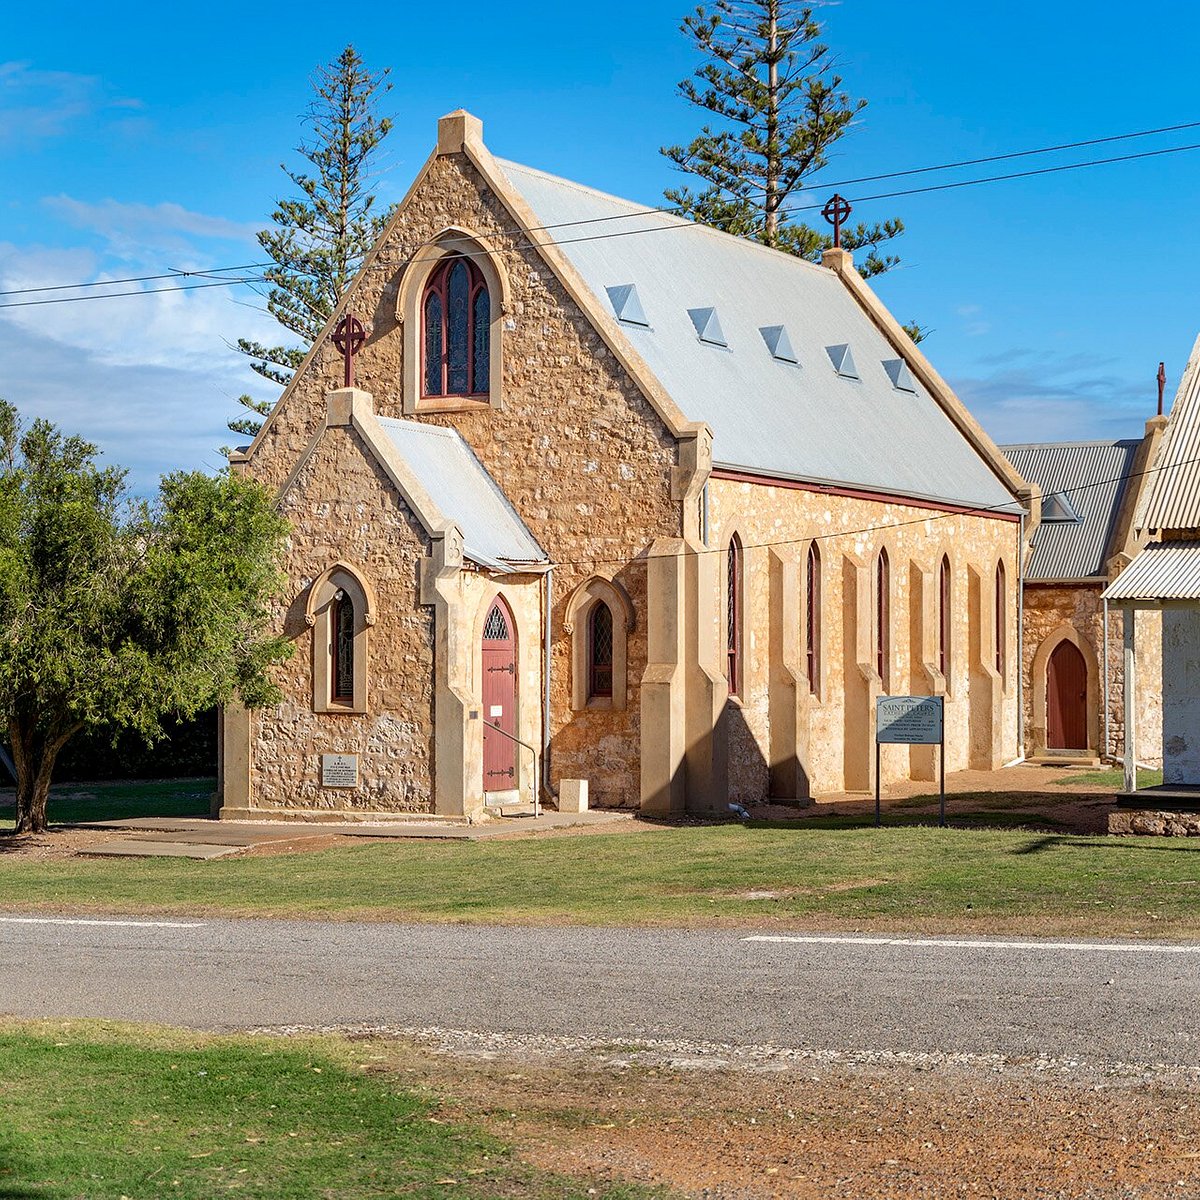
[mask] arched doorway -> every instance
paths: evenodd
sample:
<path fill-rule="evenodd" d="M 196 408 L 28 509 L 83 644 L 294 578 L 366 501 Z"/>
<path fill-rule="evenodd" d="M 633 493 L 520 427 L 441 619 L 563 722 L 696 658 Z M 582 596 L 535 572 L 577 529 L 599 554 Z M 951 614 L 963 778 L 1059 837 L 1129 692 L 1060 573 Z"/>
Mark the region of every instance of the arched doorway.
<path fill-rule="evenodd" d="M 497 727 L 513 737 L 517 735 L 517 647 L 516 628 L 511 611 L 501 596 L 496 598 L 487 615 L 482 636 L 482 700 L 485 723 L 483 733 L 483 789 L 488 803 L 510 800 L 518 790 L 516 743 L 491 727 Z"/>
<path fill-rule="evenodd" d="M 1046 711 L 1047 749 L 1088 750 L 1087 667 L 1083 654 L 1071 641 L 1063 640 L 1051 653 L 1046 670 Z"/>

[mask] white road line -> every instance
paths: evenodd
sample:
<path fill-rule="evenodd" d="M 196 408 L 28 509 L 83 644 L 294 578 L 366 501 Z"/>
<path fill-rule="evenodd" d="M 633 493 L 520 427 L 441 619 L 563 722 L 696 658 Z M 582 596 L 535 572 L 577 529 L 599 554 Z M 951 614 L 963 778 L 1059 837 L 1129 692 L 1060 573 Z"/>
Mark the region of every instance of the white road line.
<path fill-rule="evenodd" d="M 175 928 L 202 928 L 205 922 L 140 921 L 134 920 L 67 918 L 45 918 L 0 916 L 0 923 L 60 925 L 109 926 Z"/>
<path fill-rule="evenodd" d="M 1169 954 L 1200 954 L 1200 945 L 1020 941 L 929 939 L 841 936 L 802 936 L 756 935 L 743 938 L 743 942 L 813 944 L 988 949 L 1010 949 L 1123 952 Z"/>

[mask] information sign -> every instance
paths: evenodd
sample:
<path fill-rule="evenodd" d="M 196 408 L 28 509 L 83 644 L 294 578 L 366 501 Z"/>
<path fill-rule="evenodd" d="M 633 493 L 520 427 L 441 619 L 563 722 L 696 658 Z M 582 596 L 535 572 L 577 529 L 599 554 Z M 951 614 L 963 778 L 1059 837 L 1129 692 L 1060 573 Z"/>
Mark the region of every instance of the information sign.
<path fill-rule="evenodd" d="M 943 741 L 942 697 L 914 696 L 882 696 L 877 698 L 876 741 L 882 744 L 939 744 Z"/>
<path fill-rule="evenodd" d="M 355 788 L 358 784 L 358 756 L 350 754 L 322 754 L 321 759 L 321 786 L 329 788 Z"/>
<path fill-rule="evenodd" d="M 945 805 L 944 697 L 916 696 L 878 696 L 876 702 L 875 810 L 875 824 L 881 826 L 881 746 L 885 744 L 940 745 L 939 796 L 939 826 L 946 826 Z"/>

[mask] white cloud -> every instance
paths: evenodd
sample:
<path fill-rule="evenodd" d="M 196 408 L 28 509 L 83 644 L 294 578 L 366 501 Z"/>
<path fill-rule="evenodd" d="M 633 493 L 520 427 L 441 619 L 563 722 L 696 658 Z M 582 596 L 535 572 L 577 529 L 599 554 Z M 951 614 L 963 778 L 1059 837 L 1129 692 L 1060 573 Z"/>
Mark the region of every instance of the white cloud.
<path fill-rule="evenodd" d="M 76 122 L 111 109 L 127 110 L 143 108 L 141 101 L 128 97 L 110 97 L 102 80 L 96 76 L 60 71 L 34 69 L 28 62 L 9 61 L 0 63 L 0 144 L 37 141 L 64 135 Z"/>
<path fill-rule="evenodd" d="M 196 238 L 236 244 L 249 252 L 257 249 L 254 237 L 257 226 L 191 211 L 175 203 L 165 202 L 153 205 L 140 203 L 122 203 L 109 198 L 96 204 L 61 195 L 43 198 L 43 204 L 70 225 L 99 235 L 106 240 L 108 251 L 126 260 L 141 260 L 150 251 L 164 251 L 187 254 L 194 249 L 191 239 Z"/>

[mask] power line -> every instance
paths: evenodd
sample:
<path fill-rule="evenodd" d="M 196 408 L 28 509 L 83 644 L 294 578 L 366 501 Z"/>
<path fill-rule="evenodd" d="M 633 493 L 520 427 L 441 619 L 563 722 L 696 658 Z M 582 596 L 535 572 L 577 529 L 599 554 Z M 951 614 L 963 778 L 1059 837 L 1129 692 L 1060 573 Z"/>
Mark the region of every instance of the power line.
<path fill-rule="evenodd" d="M 225 272 L 251 269 L 273 265 L 267 262 L 231 266 L 189 271 L 172 269 L 164 273 L 137 277 L 130 277 L 63 285 L 50 285 L 0 291 L 0 296 L 6 296 L 113 286 L 131 283 L 197 276 L 201 277 L 212 276 Z"/>
<path fill-rule="evenodd" d="M 0 304 L 0 309 L 18 307 L 78 302 L 97 301 L 112 298 L 204 289 L 257 282 L 253 279 L 231 279 L 222 281 L 197 284 L 189 284 L 172 287 L 141 289 L 95 295 L 68 297 L 58 297 L 39 300 L 16 301 Z"/>
<path fill-rule="evenodd" d="M 810 190 L 843 187 L 861 183 L 928 173 L 1056 152 L 1200 127 L 1197 121 L 964 160 L 913 168 L 833 182 L 817 182 L 807 185 Z M 1200 149 L 1199 143 L 1121 156 L 1117 156 L 1000 175 L 850 198 L 854 204 L 1011 180 L 1167 155 Z M 697 222 L 685 219 L 676 226 L 654 226 L 586 237 L 537 242 L 529 239 L 529 234 L 655 215 L 679 215 L 683 210 L 678 206 L 659 206 L 600 217 L 585 218 L 524 228 L 505 228 L 495 231 L 519 235 L 528 246 L 566 245 L 586 241 L 694 226 Z M 54 285 L 0 291 L 0 297 L 87 288 L 99 288 L 137 282 L 150 282 L 170 278 L 207 277 L 221 272 L 254 269 L 273 265 L 267 261 L 201 271 L 174 271 L 158 274 L 76 284 Z M 822 203 L 781 207 L 780 216 L 822 208 Z M 143 294 L 178 289 L 146 289 L 139 291 L 73 298 L 84 299 Z M 470 239 L 445 238 L 442 245 Z M 0 304 L 0 308 L 18 306 L 14 304 Z"/>
<path fill-rule="evenodd" d="M 927 515 L 881 525 L 875 524 L 854 528 L 756 543 L 743 544 L 742 550 L 781 547 L 876 533 L 949 518 L 1003 512 L 1013 501 L 1007 501 L 1001 504 L 982 506 L 961 505 L 950 511 L 932 511 Z M 1140 478 L 1170 469 L 1200 464 L 1200 456 L 1174 463 L 1167 463 L 1097 481 L 1061 488 L 1041 494 L 1043 501 L 1050 496 L 1072 494 Z M 649 563 L 650 556 L 626 557 L 609 559 L 595 557 L 573 560 L 557 561 L 550 564 L 555 568 L 563 567 Z M 727 547 L 705 547 L 701 550 L 653 557 L 682 558 L 690 554 L 726 554 Z M 896 496 L 895 503 L 911 507 L 921 507 L 920 499 Z M 822 485 L 813 484 L 813 492 L 820 493 Z"/>

